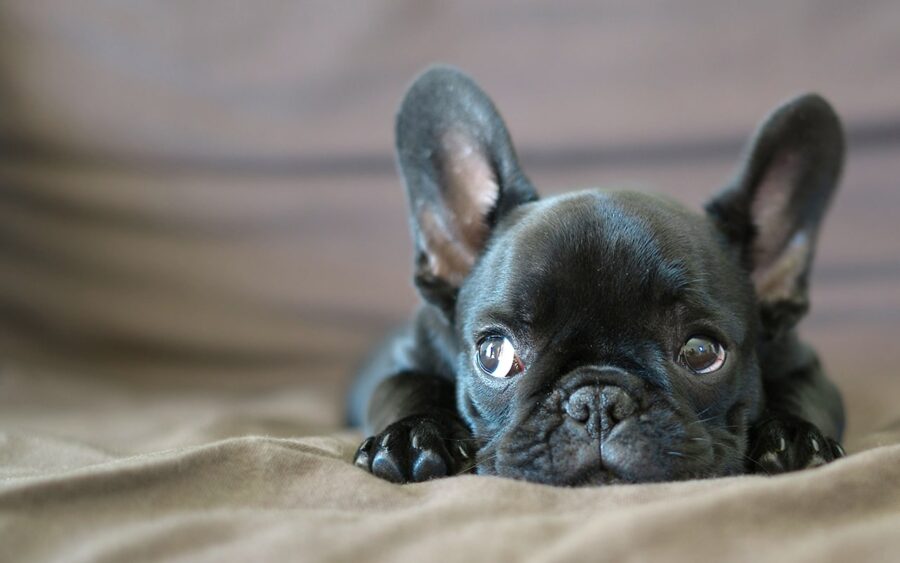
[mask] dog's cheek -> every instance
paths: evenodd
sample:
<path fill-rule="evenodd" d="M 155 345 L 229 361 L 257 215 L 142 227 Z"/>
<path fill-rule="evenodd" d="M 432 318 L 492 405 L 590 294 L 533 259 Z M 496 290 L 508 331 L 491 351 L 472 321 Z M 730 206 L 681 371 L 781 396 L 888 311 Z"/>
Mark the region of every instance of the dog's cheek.
<path fill-rule="evenodd" d="M 493 473 L 508 477 L 556 485 L 599 484 L 601 466 L 599 442 L 591 436 L 586 427 L 565 414 L 562 394 L 554 393 L 549 395 L 542 401 L 526 407 L 520 405 L 515 422 L 508 424 L 497 438 L 492 454 L 491 469 Z"/>
<path fill-rule="evenodd" d="M 612 432 L 602 448 L 603 464 L 626 481 L 643 482 L 713 477 L 739 473 L 741 466 L 739 461 L 744 437 L 742 432 L 732 432 L 727 425 L 727 417 L 719 417 L 714 421 L 699 421 L 694 417 L 662 403 L 657 403 L 640 415 L 622 422 Z"/>
<path fill-rule="evenodd" d="M 532 415 L 519 426 L 508 428 L 498 437 L 492 456 L 491 471 L 495 474 L 506 477 L 550 484 L 570 484 L 570 478 L 582 465 L 596 466 L 599 461 L 599 451 L 595 454 L 594 459 L 587 460 L 581 450 L 588 442 L 585 436 L 575 436 L 560 422 L 559 418 L 548 413 Z"/>
<path fill-rule="evenodd" d="M 496 407 L 499 402 L 496 391 L 491 389 L 486 389 L 466 377 L 459 381 L 457 387 L 458 395 L 457 400 L 459 412 L 471 430 L 474 436 L 482 440 L 490 440 L 499 434 L 502 430 L 507 413 Z"/>

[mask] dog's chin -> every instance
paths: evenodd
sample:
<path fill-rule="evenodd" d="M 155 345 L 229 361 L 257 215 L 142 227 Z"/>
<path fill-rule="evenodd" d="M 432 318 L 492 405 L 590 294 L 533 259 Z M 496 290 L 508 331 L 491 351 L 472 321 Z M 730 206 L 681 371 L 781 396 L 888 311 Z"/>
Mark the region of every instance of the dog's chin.
<path fill-rule="evenodd" d="M 636 471 L 621 471 L 605 465 L 602 460 L 583 465 L 577 459 L 555 459 L 552 467 L 542 467 L 531 464 L 523 465 L 500 462 L 496 463 L 487 460 L 476 465 L 476 473 L 483 475 L 490 475 L 550 485 L 575 487 L 586 486 L 599 486 L 685 480 L 693 478 L 714 476 L 714 471 L 681 471 L 676 468 L 661 468 L 657 466 L 647 466 Z M 651 472 L 644 470 L 651 468 Z"/>
<path fill-rule="evenodd" d="M 594 466 L 582 468 L 569 474 L 564 474 L 557 472 L 538 471 L 515 466 L 506 466 L 486 463 L 476 466 L 476 473 L 483 475 L 490 475 L 556 486 L 580 487 L 585 486 L 602 486 L 634 483 L 635 481 L 618 475 L 600 464 Z"/>

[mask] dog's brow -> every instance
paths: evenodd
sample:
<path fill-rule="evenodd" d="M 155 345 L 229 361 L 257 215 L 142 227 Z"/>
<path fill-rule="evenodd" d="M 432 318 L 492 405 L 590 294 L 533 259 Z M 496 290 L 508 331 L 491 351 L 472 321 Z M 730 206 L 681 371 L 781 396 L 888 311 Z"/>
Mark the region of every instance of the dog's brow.
<path fill-rule="evenodd" d="M 687 297 L 691 287 L 690 277 L 683 264 L 675 262 L 669 262 L 661 265 L 653 270 L 646 280 L 654 294 L 658 295 L 661 300 L 669 302 L 679 301 Z"/>
<path fill-rule="evenodd" d="M 529 315 L 517 315 L 513 312 L 504 308 L 494 308 L 481 312 L 475 320 L 474 328 L 478 331 L 493 328 L 502 328 L 508 330 L 512 327 L 517 327 L 517 332 L 524 329 L 530 325 L 531 319 Z"/>

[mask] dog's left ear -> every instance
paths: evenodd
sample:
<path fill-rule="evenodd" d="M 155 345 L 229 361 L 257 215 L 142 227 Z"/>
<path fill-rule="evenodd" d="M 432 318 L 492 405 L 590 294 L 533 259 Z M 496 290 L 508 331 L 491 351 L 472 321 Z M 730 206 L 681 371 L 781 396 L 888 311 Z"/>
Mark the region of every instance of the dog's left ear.
<path fill-rule="evenodd" d="M 437 66 L 421 74 L 408 90 L 397 116 L 396 135 L 398 162 L 408 190 L 415 251 L 415 283 L 422 297 L 452 318 L 457 292 L 487 244 L 493 228 L 503 216 L 519 205 L 537 199 L 537 194 L 520 167 L 506 127 L 490 99 L 469 77 L 454 68 Z"/>
<path fill-rule="evenodd" d="M 839 118 L 826 100 L 816 94 L 807 94 L 791 100 L 774 111 L 761 125 L 748 145 L 743 163 L 733 183 L 706 206 L 707 212 L 731 241 L 740 247 L 744 262 L 751 274 L 758 300 L 763 329 L 768 338 L 776 338 L 794 326 L 809 308 L 808 281 L 819 227 L 839 179 L 843 161 L 844 137 Z"/>

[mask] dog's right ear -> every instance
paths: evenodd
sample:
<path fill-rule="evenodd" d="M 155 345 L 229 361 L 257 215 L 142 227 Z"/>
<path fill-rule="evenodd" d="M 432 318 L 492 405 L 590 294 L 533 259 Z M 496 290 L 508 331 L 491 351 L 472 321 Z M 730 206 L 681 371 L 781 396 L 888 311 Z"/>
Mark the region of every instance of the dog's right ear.
<path fill-rule="evenodd" d="M 771 113 L 759 128 L 747 147 L 743 164 L 731 185 L 707 205 L 707 211 L 726 236 L 739 247 L 755 287 L 765 338 L 774 339 L 790 330 L 805 313 L 809 306 L 808 283 L 819 229 L 838 182 L 843 163 L 844 135 L 839 118 L 828 102 L 818 95 L 808 94 L 789 101 Z"/>
<path fill-rule="evenodd" d="M 451 318 L 459 288 L 487 243 L 492 228 L 501 217 L 519 204 L 538 199 L 535 190 L 520 169 L 508 132 L 490 99 L 471 79 L 456 69 L 445 67 L 434 67 L 421 74 L 409 89 L 401 105 L 396 122 L 396 144 L 399 165 L 408 191 L 415 250 L 415 283 L 421 295 Z"/>

